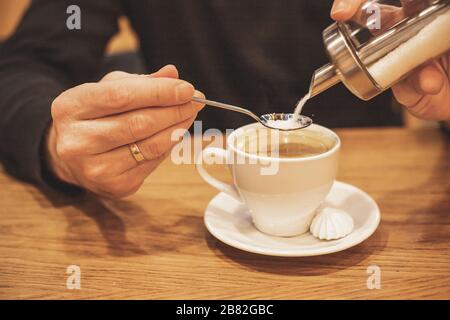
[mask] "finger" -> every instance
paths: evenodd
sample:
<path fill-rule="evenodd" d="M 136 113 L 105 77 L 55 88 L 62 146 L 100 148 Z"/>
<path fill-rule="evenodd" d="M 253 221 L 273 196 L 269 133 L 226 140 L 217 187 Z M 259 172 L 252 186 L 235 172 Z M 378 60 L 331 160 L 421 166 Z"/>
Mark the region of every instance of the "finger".
<path fill-rule="evenodd" d="M 419 72 L 417 78 L 418 86 L 423 94 L 435 95 L 439 93 L 443 87 L 445 82 L 445 77 L 439 68 L 435 63 L 431 63 L 423 67 Z"/>
<path fill-rule="evenodd" d="M 139 163 L 135 160 L 131 153 L 129 145 L 125 145 L 105 153 L 92 156 L 90 157 L 97 163 L 108 163 L 109 165 L 111 176 L 117 176 L 128 170 L 129 170 L 143 164 L 147 161 L 151 161 L 159 158 L 171 150 L 177 143 L 181 141 L 180 137 L 187 131 L 192 124 L 195 118 L 191 118 L 164 130 L 147 139 L 136 142 L 139 148 L 146 161 Z"/>
<path fill-rule="evenodd" d="M 417 117 L 425 120 L 440 121 L 447 121 L 450 117 L 450 90 L 444 90 L 436 95 L 425 95 L 415 104 L 410 106 L 406 106 L 407 111 L 411 114 Z"/>
<path fill-rule="evenodd" d="M 419 92 L 418 92 L 413 83 L 416 82 L 407 78 L 392 87 L 393 94 L 398 102 L 404 106 L 409 107 L 414 105 L 424 96 Z"/>
<path fill-rule="evenodd" d="M 371 33 L 375 35 L 380 34 L 383 30 L 387 30 L 405 17 L 405 13 L 402 7 L 392 5 L 388 5 L 375 2 L 369 2 L 365 0 L 336 0 L 331 11 L 331 17 L 335 20 L 341 22 L 350 20 L 363 27 L 367 27 Z M 381 13 L 380 22 L 380 26 L 378 27 L 374 18 L 377 17 L 374 13 L 376 9 Z M 410 0 L 403 0 L 408 1 Z"/>
<path fill-rule="evenodd" d="M 331 17 L 333 20 L 340 21 L 345 21 L 351 19 L 358 11 L 359 7 L 366 1 L 364 0 L 335 0 L 333 4 L 333 6 L 331 10 Z"/>
<path fill-rule="evenodd" d="M 64 96 L 67 112 L 71 114 L 77 119 L 91 119 L 124 112 L 151 106 L 169 106 L 187 103 L 191 100 L 194 93 L 194 89 L 192 85 L 187 82 L 178 79 L 164 78 L 137 77 L 135 78 L 128 78 L 112 81 L 96 83 L 87 83 L 74 88 L 66 92 Z"/>
<path fill-rule="evenodd" d="M 196 116 L 201 106 L 198 104 L 191 102 L 183 105 L 161 108 L 147 108 L 93 120 L 78 121 L 73 124 L 72 130 L 77 133 L 77 140 L 85 144 L 83 148 L 86 154 L 94 154 L 103 153 L 121 146 L 125 145 L 148 138 L 163 130 Z"/>
<path fill-rule="evenodd" d="M 138 146 L 142 154 L 146 160 L 152 160 L 158 158 L 167 152 L 171 150 L 173 146 L 181 141 L 182 135 L 184 135 L 194 122 L 195 118 L 193 117 L 160 132 L 153 136 L 149 138 L 136 143 Z"/>
<path fill-rule="evenodd" d="M 427 8 L 431 5 L 433 0 L 400 0 L 403 10 L 404 11 L 406 16 L 411 16 Z"/>
<path fill-rule="evenodd" d="M 445 120 L 449 118 L 450 114 L 450 88 L 446 76 L 445 71 L 441 65 L 436 61 L 431 61 L 416 71 L 415 73 L 392 88 L 395 96 L 398 102 L 405 106 L 410 113 L 417 117 L 428 120 Z"/>
<path fill-rule="evenodd" d="M 75 121 L 72 125 L 71 130 L 77 133 L 77 139 L 72 144 L 79 143 L 78 149 L 83 150 L 83 154 L 97 154 L 109 151 L 121 146 L 145 139 L 152 136 L 158 132 L 196 116 L 205 105 L 194 102 L 189 103 L 177 106 L 160 108 L 146 108 L 129 112 L 93 120 Z M 206 97 L 200 91 L 196 91 L 195 96 L 202 98 Z"/>
<path fill-rule="evenodd" d="M 97 185 L 100 189 L 99 191 L 105 195 L 111 197 L 120 198 L 128 196 L 133 194 L 139 190 L 145 180 L 165 159 L 168 155 L 164 155 L 159 158 L 151 161 L 147 161 L 143 163 L 136 167 L 126 171 L 120 175 Z"/>
<path fill-rule="evenodd" d="M 418 103 L 425 95 L 429 94 L 433 95 L 438 93 L 442 88 L 444 84 L 444 80 L 443 75 L 434 61 L 430 61 L 405 79 L 392 88 L 395 97 L 399 103 L 407 107 L 411 107 Z"/>

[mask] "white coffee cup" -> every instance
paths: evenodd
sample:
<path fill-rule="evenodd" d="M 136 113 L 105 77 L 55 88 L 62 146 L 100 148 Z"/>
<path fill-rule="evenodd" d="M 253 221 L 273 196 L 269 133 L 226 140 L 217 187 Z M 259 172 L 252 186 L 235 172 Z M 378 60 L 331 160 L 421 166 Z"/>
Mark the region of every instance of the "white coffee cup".
<path fill-rule="evenodd" d="M 328 144 L 328 150 L 319 154 L 305 157 L 291 158 L 281 158 L 245 152 L 243 148 L 238 147 L 254 132 L 265 129 L 261 125 L 256 123 L 239 128 L 227 137 L 227 150 L 220 148 L 205 148 L 197 159 L 197 170 L 201 177 L 212 186 L 245 204 L 251 214 L 254 225 L 261 231 L 269 235 L 286 237 L 298 235 L 307 232 L 316 210 L 325 199 L 335 181 L 338 165 L 338 156 L 341 143 L 339 137 L 329 129 L 315 124 L 303 130 L 307 130 L 308 134 L 313 134 Z M 208 174 L 203 166 L 203 160 L 212 156 L 215 159 L 228 164 L 233 177 L 234 183 L 230 185 L 220 181 Z M 271 168 L 273 172 L 268 174 Z"/>

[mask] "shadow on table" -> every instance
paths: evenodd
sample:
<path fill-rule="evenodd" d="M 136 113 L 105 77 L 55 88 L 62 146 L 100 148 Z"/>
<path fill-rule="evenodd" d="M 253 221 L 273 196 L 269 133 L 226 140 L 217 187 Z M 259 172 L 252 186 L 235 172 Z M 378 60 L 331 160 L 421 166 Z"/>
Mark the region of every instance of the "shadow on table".
<path fill-rule="evenodd" d="M 368 239 L 362 243 L 352 248 L 339 252 L 327 255 L 307 257 L 278 257 L 266 256 L 245 252 L 222 243 L 207 232 L 205 236 L 208 245 L 213 252 L 221 259 L 228 260 L 259 272 L 288 275 L 298 275 L 309 276 L 329 274 L 352 267 L 369 258 L 372 254 L 382 251 L 387 244 L 388 234 L 381 224 L 376 232 Z M 370 265 L 370 260 L 366 265 Z"/>
<path fill-rule="evenodd" d="M 53 190 L 47 190 L 35 191 L 33 194 L 42 207 L 57 208 L 64 214 L 68 224 L 65 239 L 66 249 L 72 253 L 87 256 L 104 256 L 106 251 L 108 255 L 119 257 L 125 257 L 154 254 L 160 252 L 183 251 L 194 243 L 201 241 L 204 229 L 201 216 L 194 214 L 186 214 L 184 209 L 182 215 L 179 209 L 184 206 L 173 199 L 167 209 L 167 201 L 155 199 L 151 205 L 144 208 L 137 203 L 129 200 L 111 199 L 102 199 L 90 194 L 74 197 L 65 197 Z M 151 213 L 165 206 L 166 216 Z"/>
<path fill-rule="evenodd" d="M 95 222 L 98 231 L 100 232 L 103 239 L 96 237 L 97 242 L 107 245 L 108 253 L 113 256 L 128 256 L 143 255 L 147 254 L 147 250 L 139 245 L 139 244 L 128 239 L 127 234 L 127 227 L 123 217 L 115 210 L 109 206 L 104 201 L 93 195 L 88 195 L 84 201 L 74 205 L 77 209 L 85 214 L 91 221 Z M 83 229 L 77 223 L 77 219 L 71 219 L 70 213 L 65 215 L 69 223 L 67 230 L 67 240 L 70 246 L 71 239 L 81 239 L 85 238 L 87 242 L 93 236 L 84 234 Z M 134 216 L 138 216 L 146 213 L 143 209 L 132 203 L 127 203 L 127 212 Z M 84 251 L 91 251 L 91 248 L 85 248 Z"/>
<path fill-rule="evenodd" d="M 54 207 L 59 209 L 64 215 L 68 223 L 66 233 L 65 242 L 72 253 L 84 255 L 95 256 L 100 254 L 101 248 L 106 246 L 109 253 L 114 256 L 120 256 L 144 254 L 146 253 L 144 249 L 132 242 L 127 238 L 126 225 L 122 218 L 105 205 L 100 199 L 91 194 L 77 195 L 73 197 L 66 196 L 50 189 L 44 189 L 39 193 L 33 194 L 40 204 L 44 207 Z M 129 211 L 136 212 L 142 211 L 136 207 Z"/>

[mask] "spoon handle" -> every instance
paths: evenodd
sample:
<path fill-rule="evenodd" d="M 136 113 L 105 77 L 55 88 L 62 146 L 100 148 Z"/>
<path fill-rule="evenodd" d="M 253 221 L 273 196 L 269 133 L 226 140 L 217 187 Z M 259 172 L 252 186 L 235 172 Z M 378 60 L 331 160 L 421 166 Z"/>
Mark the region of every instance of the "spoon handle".
<path fill-rule="evenodd" d="M 194 96 L 192 100 L 198 103 L 204 104 L 215 107 L 229 110 L 242 113 L 247 115 L 255 119 L 256 121 L 261 122 L 260 118 L 252 112 L 251 111 L 244 108 L 219 102 L 199 98 Z"/>

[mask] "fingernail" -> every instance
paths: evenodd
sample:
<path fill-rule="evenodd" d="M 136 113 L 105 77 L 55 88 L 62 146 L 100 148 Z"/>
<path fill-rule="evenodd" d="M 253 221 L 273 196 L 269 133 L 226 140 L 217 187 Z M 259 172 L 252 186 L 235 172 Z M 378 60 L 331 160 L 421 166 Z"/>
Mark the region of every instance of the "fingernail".
<path fill-rule="evenodd" d="M 196 90 L 195 89 L 194 96 L 199 98 L 204 99 L 206 98 L 204 94 L 205 93 L 200 92 L 202 91 Z"/>
<path fill-rule="evenodd" d="M 180 84 L 176 87 L 176 95 L 177 101 L 184 102 L 191 100 L 193 96 L 194 92 L 194 87 L 190 84 L 185 82 Z"/>
<path fill-rule="evenodd" d="M 341 1 L 336 1 L 333 6 L 331 12 L 332 15 L 338 14 L 342 12 L 348 11 L 351 7 L 351 3 L 348 2 L 350 1 L 344 0 L 339 0 Z"/>
<path fill-rule="evenodd" d="M 202 99 L 205 99 L 205 96 L 201 91 L 195 90 L 194 96 Z M 194 103 L 194 105 L 198 108 L 196 109 L 200 110 L 206 105 L 199 103 Z"/>

